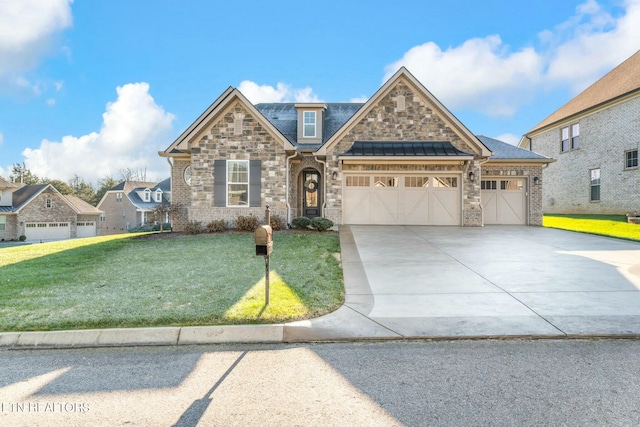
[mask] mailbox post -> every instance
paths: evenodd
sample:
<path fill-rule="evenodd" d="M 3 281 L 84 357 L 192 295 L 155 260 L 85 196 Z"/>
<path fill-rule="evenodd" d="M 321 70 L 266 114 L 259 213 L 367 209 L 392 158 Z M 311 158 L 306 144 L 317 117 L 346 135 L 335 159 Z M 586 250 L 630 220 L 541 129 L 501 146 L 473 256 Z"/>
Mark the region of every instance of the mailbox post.
<path fill-rule="evenodd" d="M 265 305 L 269 305 L 269 284 L 270 268 L 269 264 L 270 260 L 270 256 L 273 246 L 273 241 L 272 236 L 273 232 L 270 224 L 270 216 L 269 207 L 267 204 L 266 209 L 265 221 L 268 225 L 262 225 L 257 228 L 254 233 L 254 237 L 256 252 L 256 256 L 264 256 L 265 260 Z"/>

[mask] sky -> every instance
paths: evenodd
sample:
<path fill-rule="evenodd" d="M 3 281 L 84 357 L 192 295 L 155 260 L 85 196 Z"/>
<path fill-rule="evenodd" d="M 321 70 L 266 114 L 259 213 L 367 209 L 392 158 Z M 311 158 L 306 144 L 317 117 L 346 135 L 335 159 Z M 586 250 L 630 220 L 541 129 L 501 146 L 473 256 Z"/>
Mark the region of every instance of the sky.
<path fill-rule="evenodd" d="M 210 0 L 0 0 L 0 177 L 8 178 L 13 164 L 22 162 L 38 177 L 68 181 L 77 176 L 95 185 L 104 178 L 122 179 L 122 171 L 139 171 L 151 182 L 169 177 L 169 163 L 156 154 L 170 145 L 228 86 L 237 87 L 251 102 L 365 102 L 400 66 L 404 66 L 474 133 L 517 144 L 522 135 L 591 84 L 640 49 L 640 0 L 534 0 L 526 2 L 507 0 L 450 0 L 446 1 L 330 0 L 319 2 L 245 0 L 241 2 Z"/>

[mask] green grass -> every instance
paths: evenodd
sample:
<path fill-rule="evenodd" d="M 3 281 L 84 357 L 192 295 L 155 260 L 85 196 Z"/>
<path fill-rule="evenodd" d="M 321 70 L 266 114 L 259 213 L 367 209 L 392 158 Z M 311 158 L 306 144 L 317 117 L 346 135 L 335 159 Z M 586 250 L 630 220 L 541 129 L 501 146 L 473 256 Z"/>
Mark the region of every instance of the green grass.
<path fill-rule="evenodd" d="M 640 241 L 640 224 L 628 224 L 626 216 L 622 215 L 608 215 L 550 214 L 545 214 L 543 220 L 543 225 L 547 227 L 613 237 L 631 240 Z"/>
<path fill-rule="evenodd" d="M 344 291 L 341 266 L 334 255 L 340 251 L 338 237 L 335 233 L 313 234 L 275 233 L 270 266 L 270 305 L 264 306 L 264 257 L 256 257 L 252 234 L 219 234 L 150 239 L 129 234 L 11 247 L 0 246 L 0 331 L 19 331 L 151 326 L 274 323 L 315 317 L 336 310 L 343 303 Z"/>

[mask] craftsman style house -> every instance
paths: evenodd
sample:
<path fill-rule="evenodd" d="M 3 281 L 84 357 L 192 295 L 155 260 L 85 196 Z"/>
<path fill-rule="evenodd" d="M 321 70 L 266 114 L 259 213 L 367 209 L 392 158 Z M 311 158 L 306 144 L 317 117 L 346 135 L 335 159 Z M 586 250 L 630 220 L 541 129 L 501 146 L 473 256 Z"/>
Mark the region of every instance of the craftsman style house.
<path fill-rule="evenodd" d="M 525 134 L 520 143 L 520 147 L 532 150 L 558 159 L 545 170 L 545 182 L 543 194 L 543 210 L 548 213 L 622 214 L 640 212 L 640 170 L 638 156 L 640 145 L 640 50 L 632 56 L 549 116 Z"/>
<path fill-rule="evenodd" d="M 0 177 L 0 240 L 17 240 L 24 235 L 27 241 L 43 241 L 96 236 L 96 224 L 101 212 L 96 208 L 74 196 L 68 195 L 63 195 L 50 184 L 34 185 L 24 185 L 7 182 Z"/>
<path fill-rule="evenodd" d="M 231 224 L 240 215 L 263 216 L 265 206 L 270 205 L 272 215 L 279 215 L 289 223 L 296 216 L 329 218 L 337 224 L 407 224 L 477 226 L 488 224 L 541 224 L 542 170 L 552 159 L 488 138 L 475 136 L 405 68 L 401 68 L 366 103 L 299 103 L 251 104 L 239 90 L 230 87 L 160 155 L 171 159 L 172 201 L 175 207 L 173 221 L 174 230 L 184 229 L 188 221 L 206 222 L 222 219 Z"/>
<path fill-rule="evenodd" d="M 126 233 L 131 229 L 158 221 L 153 214 L 155 209 L 160 205 L 170 203 L 170 178 L 158 183 L 134 181 L 124 181 L 107 191 L 96 207 L 103 212 L 99 219 L 98 234 L 103 235 Z M 168 218 L 164 217 L 161 221 L 168 222 Z"/>

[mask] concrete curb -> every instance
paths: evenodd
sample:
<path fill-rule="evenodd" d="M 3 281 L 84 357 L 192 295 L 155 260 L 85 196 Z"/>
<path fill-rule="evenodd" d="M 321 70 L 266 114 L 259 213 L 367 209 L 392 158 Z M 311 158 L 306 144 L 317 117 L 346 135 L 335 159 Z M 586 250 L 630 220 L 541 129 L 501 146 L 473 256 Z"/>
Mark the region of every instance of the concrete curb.
<path fill-rule="evenodd" d="M 141 328 L 129 328 L 93 330 L 75 330 L 36 332 L 10 332 L 0 333 L 0 348 L 75 348 L 129 346 L 158 345 L 180 345 L 226 343 L 265 343 L 282 342 L 284 325 L 241 325 L 219 326 L 175 327 Z"/>

